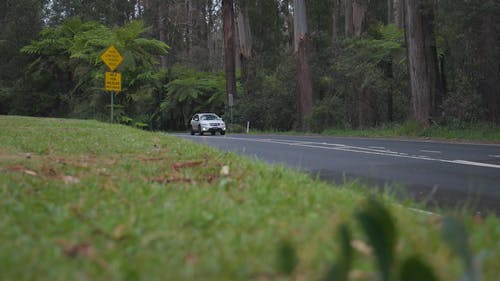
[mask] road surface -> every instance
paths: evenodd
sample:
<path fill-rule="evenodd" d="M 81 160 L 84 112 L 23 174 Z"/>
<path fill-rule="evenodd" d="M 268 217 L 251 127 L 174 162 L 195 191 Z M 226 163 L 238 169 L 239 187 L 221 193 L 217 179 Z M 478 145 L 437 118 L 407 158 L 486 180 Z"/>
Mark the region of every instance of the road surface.
<path fill-rule="evenodd" d="M 176 136 L 221 149 L 257 158 L 274 164 L 281 163 L 312 174 L 325 180 L 340 183 L 349 180 L 357 179 L 370 185 L 378 187 L 391 186 L 432 209 L 441 208 L 459 208 L 465 206 L 476 212 L 483 214 L 488 213 L 500 214 L 500 145 L 470 144 L 404 140 L 311 136 L 253 135 L 230 134 L 225 136 L 191 136 L 187 134 L 173 134 Z"/>

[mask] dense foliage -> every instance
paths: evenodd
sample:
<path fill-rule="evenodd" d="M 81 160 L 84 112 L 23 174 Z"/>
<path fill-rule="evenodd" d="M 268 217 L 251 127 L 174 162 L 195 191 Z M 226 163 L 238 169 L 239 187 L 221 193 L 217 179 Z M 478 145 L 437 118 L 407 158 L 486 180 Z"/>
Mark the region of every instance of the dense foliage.
<path fill-rule="evenodd" d="M 128 124 L 141 124 L 152 129 L 184 129 L 190 115 L 197 111 L 214 111 L 229 118 L 223 75 L 224 40 L 222 10 L 222 1 L 191 0 L 187 1 L 66 1 L 6 0 L 0 6 L 0 114 L 8 114 L 109 119 L 109 96 L 102 89 L 105 67 L 98 58 L 108 45 L 115 44 L 126 58 L 118 70 L 123 72 L 125 90 L 117 96 L 116 119 Z M 408 44 L 405 39 L 404 22 L 400 18 L 403 3 L 398 0 L 357 1 L 358 5 L 366 4 L 366 11 L 359 14 L 362 20 L 355 35 L 347 24 L 347 6 L 352 0 L 307 1 L 308 57 L 312 71 L 313 99 L 312 113 L 307 117 L 310 130 L 320 132 L 329 129 L 365 128 L 393 123 L 403 123 L 412 117 L 412 94 L 408 64 Z M 431 46 L 437 59 L 436 70 L 437 92 L 432 98 L 430 123 L 459 125 L 482 122 L 500 123 L 500 4 L 496 1 L 422 1 L 422 14 L 429 19 Z M 296 89 L 297 67 L 294 63 L 293 1 L 278 0 L 234 1 L 236 20 L 236 60 L 239 67 L 237 92 L 235 96 L 234 122 L 241 125 L 249 121 L 254 128 L 270 130 L 290 130 L 298 128 L 298 95 Z"/>

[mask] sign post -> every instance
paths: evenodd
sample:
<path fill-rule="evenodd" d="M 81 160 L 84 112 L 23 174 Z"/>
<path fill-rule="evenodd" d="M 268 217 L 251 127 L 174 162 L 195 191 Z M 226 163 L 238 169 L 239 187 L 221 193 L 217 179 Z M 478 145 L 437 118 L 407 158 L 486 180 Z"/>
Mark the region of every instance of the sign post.
<path fill-rule="evenodd" d="M 118 93 L 122 90 L 122 81 L 120 72 L 115 72 L 115 69 L 123 62 L 123 58 L 117 49 L 111 44 L 100 57 L 103 62 L 107 65 L 111 72 L 105 72 L 105 90 L 111 92 L 111 124 L 114 120 L 114 96 L 115 92 Z"/>

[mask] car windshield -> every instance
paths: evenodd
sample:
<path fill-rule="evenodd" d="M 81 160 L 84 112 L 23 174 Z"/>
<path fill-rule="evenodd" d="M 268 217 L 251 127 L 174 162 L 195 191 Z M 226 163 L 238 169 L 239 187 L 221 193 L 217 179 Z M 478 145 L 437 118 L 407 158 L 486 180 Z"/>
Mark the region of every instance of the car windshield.
<path fill-rule="evenodd" d="M 219 118 L 218 116 L 214 115 L 202 115 L 201 118 L 201 120 L 218 120 Z"/>

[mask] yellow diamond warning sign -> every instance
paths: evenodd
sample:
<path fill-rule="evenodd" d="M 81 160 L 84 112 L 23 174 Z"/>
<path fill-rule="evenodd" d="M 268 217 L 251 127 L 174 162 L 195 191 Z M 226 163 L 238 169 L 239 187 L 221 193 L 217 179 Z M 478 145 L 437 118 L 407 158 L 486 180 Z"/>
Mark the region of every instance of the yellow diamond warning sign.
<path fill-rule="evenodd" d="M 121 84 L 122 86 L 121 73 L 119 72 L 106 72 L 105 75 L 105 90 L 108 91 L 120 92 L 122 89 Z"/>
<path fill-rule="evenodd" d="M 106 50 L 100 57 L 103 62 L 108 66 L 111 71 L 113 71 L 122 63 L 123 59 L 123 58 L 117 49 L 112 45 L 111 44 Z"/>

